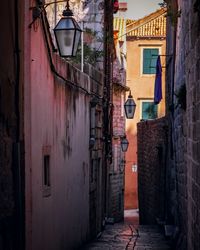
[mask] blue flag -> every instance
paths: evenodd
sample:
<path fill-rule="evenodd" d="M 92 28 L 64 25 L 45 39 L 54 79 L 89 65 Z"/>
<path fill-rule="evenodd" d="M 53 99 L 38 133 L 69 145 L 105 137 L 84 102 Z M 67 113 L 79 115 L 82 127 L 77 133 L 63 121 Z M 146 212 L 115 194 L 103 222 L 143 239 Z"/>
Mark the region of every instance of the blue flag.
<path fill-rule="evenodd" d="M 154 102 L 155 104 L 159 104 L 162 98 L 162 68 L 161 63 L 160 56 L 158 56 L 156 66 L 156 76 L 155 80 L 154 95 Z"/>

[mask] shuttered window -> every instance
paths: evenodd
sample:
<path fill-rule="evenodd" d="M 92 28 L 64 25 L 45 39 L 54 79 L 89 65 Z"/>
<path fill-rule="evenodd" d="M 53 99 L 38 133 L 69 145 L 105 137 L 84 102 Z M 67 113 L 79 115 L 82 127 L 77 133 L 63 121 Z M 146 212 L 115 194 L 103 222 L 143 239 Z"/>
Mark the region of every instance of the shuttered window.
<path fill-rule="evenodd" d="M 143 49 L 143 74 L 156 74 L 156 64 L 157 58 L 159 54 L 159 49 L 151 49 L 147 48 L 149 49 Z"/>
<path fill-rule="evenodd" d="M 157 105 L 156 105 L 152 102 L 142 102 L 142 118 L 143 120 L 156 119 L 157 117 Z"/>

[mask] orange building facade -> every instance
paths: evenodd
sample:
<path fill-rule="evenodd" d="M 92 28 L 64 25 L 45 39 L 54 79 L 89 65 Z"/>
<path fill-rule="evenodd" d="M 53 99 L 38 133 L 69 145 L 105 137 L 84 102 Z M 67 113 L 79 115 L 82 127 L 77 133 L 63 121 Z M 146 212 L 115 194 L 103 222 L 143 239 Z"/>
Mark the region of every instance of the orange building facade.
<path fill-rule="evenodd" d="M 126 31 L 127 29 L 127 85 L 130 89 L 136 104 L 136 109 L 134 119 L 128 120 L 126 122 L 126 133 L 129 143 L 129 147 L 126 155 L 125 178 L 125 209 L 132 209 L 138 208 L 138 204 L 137 177 L 138 173 L 137 164 L 137 123 L 141 120 L 156 119 L 165 115 L 165 69 L 166 47 L 166 17 L 165 19 L 166 10 L 162 8 L 141 19 L 134 21 L 127 21 Z M 156 63 L 158 55 L 161 55 L 162 75 L 162 91 L 163 97 L 161 101 L 158 105 L 154 105 L 154 88 L 156 68 Z"/>

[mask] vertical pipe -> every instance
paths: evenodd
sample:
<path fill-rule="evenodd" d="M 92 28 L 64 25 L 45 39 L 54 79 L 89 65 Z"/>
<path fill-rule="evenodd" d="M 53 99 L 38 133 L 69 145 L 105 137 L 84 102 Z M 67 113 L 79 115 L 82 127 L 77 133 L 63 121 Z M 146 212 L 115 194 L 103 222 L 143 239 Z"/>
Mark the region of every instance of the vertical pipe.
<path fill-rule="evenodd" d="M 56 0 L 54 4 L 54 28 L 56 26 L 57 22 L 57 0 Z"/>
<path fill-rule="evenodd" d="M 84 70 L 84 31 L 83 33 L 84 29 L 84 21 L 82 21 L 81 24 L 81 30 L 82 28 L 81 37 L 81 72 L 85 71 Z"/>

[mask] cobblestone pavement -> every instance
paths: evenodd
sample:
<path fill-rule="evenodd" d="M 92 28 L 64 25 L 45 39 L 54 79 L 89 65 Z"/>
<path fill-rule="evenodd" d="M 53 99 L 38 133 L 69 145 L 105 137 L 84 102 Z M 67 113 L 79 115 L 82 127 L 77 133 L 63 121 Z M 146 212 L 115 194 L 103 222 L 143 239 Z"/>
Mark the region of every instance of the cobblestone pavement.
<path fill-rule="evenodd" d="M 131 218 L 131 216 L 127 219 L 126 217 L 124 223 L 117 223 L 113 225 L 107 225 L 105 230 L 103 231 L 101 236 L 97 239 L 87 245 L 83 248 L 80 249 L 85 250 L 132 250 L 130 249 L 138 250 L 171 250 L 170 245 L 161 232 L 158 226 L 139 226 L 137 218 Z"/>

